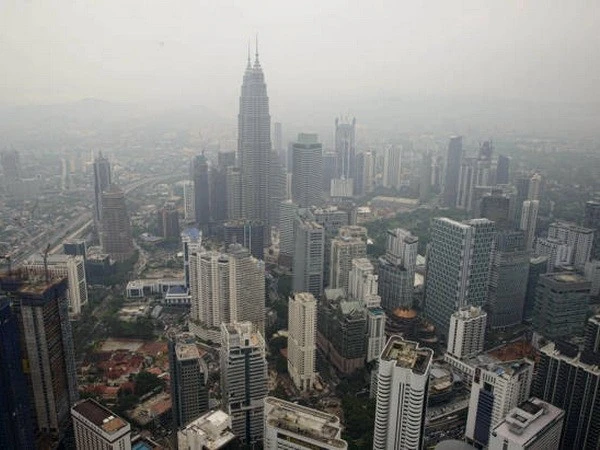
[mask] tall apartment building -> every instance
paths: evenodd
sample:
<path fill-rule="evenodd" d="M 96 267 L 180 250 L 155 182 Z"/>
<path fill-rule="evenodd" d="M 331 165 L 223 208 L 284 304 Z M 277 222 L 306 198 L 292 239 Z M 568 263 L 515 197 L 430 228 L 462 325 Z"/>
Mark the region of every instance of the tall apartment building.
<path fill-rule="evenodd" d="M 536 296 L 533 319 L 534 329 L 549 339 L 556 339 L 576 335 L 584 332 L 585 320 L 588 312 L 591 283 L 582 276 L 574 272 L 558 272 L 540 276 L 537 283 Z"/>
<path fill-rule="evenodd" d="M 265 357 L 265 343 L 261 334 L 255 331 L 251 323 L 247 322 L 239 322 L 230 324 L 221 323 L 221 348 L 220 352 L 221 386 L 223 397 L 223 404 L 226 411 L 232 418 L 232 431 L 240 440 L 243 445 L 253 446 L 263 441 L 263 422 L 264 400 L 267 395 L 267 365 Z"/>
<path fill-rule="evenodd" d="M 473 219 L 463 222 L 459 222 L 446 218 L 438 218 L 433 220 L 431 228 L 431 239 L 427 254 L 424 297 L 426 317 L 431 320 L 440 334 L 448 336 L 450 317 L 455 311 L 465 306 L 483 306 L 487 300 L 490 257 L 495 231 L 494 223 L 486 219 Z"/>
<path fill-rule="evenodd" d="M 594 238 L 594 230 L 589 228 L 581 227 L 573 223 L 559 221 L 551 224 L 548 230 L 548 238 L 556 239 L 568 245 L 572 250 L 570 264 L 582 270 L 586 263 L 590 259 Z"/>
<path fill-rule="evenodd" d="M 529 183 L 527 196 L 528 200 L 539 201 L 541 196 L 542 182 L 542 177 L 539 173 L 535 173 L 529 178 Z"/>
<path fill-rule="evenodd" d="M 547 258 L 547 272 L 549 273 L 554 272 L 558 267 L 569 266 L 572 260 L 573 248 L 561 240 L 553 238 L 537 238 L 535 244 L 534 255 Z"/>
<path fill-rule="evenodd" d="M 67 279 L 38 277 L 20 274 L 15 278 L 5 278 L 0 280 L 0 289 L 4 290 L 11 300 L 14 313 L 19 323 L 22 363 L 26 369 L 26 380 L 35 420 L 36 434 L 40 441 L 57 443 L 61 440 L 70 423 L 70 408 L 78 397 L 72 333 L 68 314 Z"/>
<path fill-rule="evenodd" d="M 293 265 L 293 291 L 298 292 L 310 292 L 315 298 L 320 299 L 323 291 L 324 249 L 324 242 L 325 236 L 323 227 L 313 220 L 307 217 L 297 216 L 294 221 L 294 242 Z"/>
<path fill-rule="evenodd" d="M 108 189 L 112 182 L 111 179 L 111 169 L 109 161 L 99 153 L 98 157 L 94 161 L 93 165 L 94 183 L 94 219 L 96 226 L 99 226 L 102 216 L 102 195 L 104 191 Z"/>
<path fill-rule="evenodd" d="M 525 232 L 526 247 L 530 250 L 534 247 L 535 237 L 539 207 L 539 200 L 526 200 L 522 203 L 520 221 L 520 229 Z"/>
<path fill-rule="evenodd" d="M 373 191 L 374 187 L 375 167 L 375 154 L 369 151 L 360 153 L 357 156 L 355 187 L 355 191 L 356 195 L 363 196 Z"/>
<path fill-rule="evenodd" d="M 202 233 L 196 228 L 187 228 L 181 233 L 182 251 L 183 255 L 184 273 L 185 284 L 188 289 L 190 288 L 190 262 L 192 255 L 203 251 L 202 244 Z"/>
<path fill-rule="evenodd" d="M 292 200 L 302 208 L 318 205 L 321 203 L 321 183 L 323 167 L 322 158 L 322 144 L 318 142 L 318 138 L 317 134 L 300 133 L 296 142 L 292 144 L 293 169 L 292 184 Z"/>
<path fill-rule="evenodd" d="M 366 257 L 366 230 L 362 227 L 342 227 L 337 237 L 332 240 L 331 245 L 330 270 L 329 287 L 336 288 L 348 289 L 349 273 L 352 267 L 352 260 L 356 258 L 362 258 Z"/>
<path fill-rule="evenodd" d="M 102 210 L 100 240 L 103 252 L 109 254 L 112 259 L 119 262 L 125 261 L 133 255 L 134 251 L 131 227 L 126 205 L 124 192 L 116 185 L 112 184 L 102 193 Z"/>
<path fill-rule="evenodd" d="M 475 307 L 471 306 L 462 308 L 450 316 L 450 323 L 448 339 L 447 352 L 451 355 L 459 359 L 472 357 L 476 356 L 483 351 L 484 346 L 487 314 L 481 307 Z"/>
<path fill-rule="evenodd" d="M 491 257 L 489 288 L 489 295 L 487 304 L 488 316 L 488 325 L 493 329 L 501 329 L 520 324 L 523 319 L 523 313 L 527 288 L 528 274 L 530 263 L 530 252 L 526 249 L 525 234 L 521 231 L 500 231 L 495 237 Z"/>
<path fill-rule="evenodd" d="M 158 235 L 169 240 L 176 240 L 180 238 L 179 215 L 175 203 L 171 202 L 167 202 L 163 208 L 161 208 L 157 211 L 158 229 Z"/>
<path fill-rule="evenodd" d="M 298 206 L 290 200 L 286 200 L 280 203 L 279 224 L 278 228 L 279 230 L 279 243 L 280 257 L 290 260 L 294 252 L 295 241 L 294 240 L 294 224 L 296 217 L 298 214 Z"/>
<path fill-rule="evenodd" d="M 565 412 L 549 403 L 536 398 L 531 398 L 512 409 L 502 422 L 496 426 L 492 432 L 489 444 L 489 450 L 510 450 L 559 449 Z"/>
<path fill-rule="evenodd" d="M 313 295 L 307 292 L 296 293 L 289 299 L 288 308 L 289 325 L 288 330 L 288 371 L 296 387 L 302 391 L 308 391 L 312 390 L 315 380 L 316 374 L 316 363 L 317 303 Z"/>
<path fill-rule="evenodd" d="M 292 450 L 311 450 L 315 449 L 326 450 L 342 450 L 347 449 L 347 442 L 341 438 L 342 426 L 338 417 L 324 412 L 272 397 L 266 397 L 264 409 L 264 426 L 265 430 L 264 441 L 264 450 L 271 450 L 287 449 Z"/>
<path fill-rule="evenodd" d="M 559 449 L 594 449 L 600 446 L 600 376 L 600 357 L 598 352 L 585 351 L 580 353 L 578 347 L 564 342 L 548 343 L 541 349 L 539 361 L 536 366 L 536 375 L 533 385 L 533 395 L 565 411 L 564 428 Z"/>
<path fill-rule="evenodd" d="M 131 450 L 131 428 L 130 424 L 96 401 L 92 399 L 84 399 L 75 404 L 71 409 L 75 438 L 76 450 Z"/>
<path fill-rule="evenodd" d="M 445 170 L 443 196 L 443 200 L 445 205 L 450 207 L 454 207 L 456 203 L 458 194 L 459 177 L 463 151 L 462 144 L 462 136 L 452 136 L 449 142 L 445 164 Z"/>
<path fill-rule="evenodd" d="M 387 232 L 387 243 L 386 254 L 379 258 L 379 294 L 381 298 L 383 308 L 387 311 L 392 311 L 398 308 L 412 308 L 415 271 L 418 245 L 418 238 L 412 235 L 409 231 L 402 229 L 394 229 Z"/>
<path fill-rule="evenodd" d="M 185 426 L 208 411 L 208 394 L 206 383 L 208 376 L 208 367 L 201 357 L 195 342 L 195 338 L 189 335 L 185 336 L 171 336 L 169 340 L 169 363 L 172 407 L 174 422 L 177 429 Z"/>
<path fill-rule="evenodd" d="M 220 410 L 211 410 L 178 431 L 177 434 L 178 439 L 176 447 L 180 450 L 217 450 L 234 449 L 238 448 L 236 436 L 232 431 L 232 419 L 228 414 Z"/>
<path fill-rule="evenodd" d="M 501 422 L 511 409 L 529 399 L 534 365 L 532 361 L 524 359 L 505 363 L 492 363 L 482 367 L 476 367 L 473 375 L 465 435 L 467 441 L 480 446 L 488 445 L 491 433 L 496 426 Z"/>
<path fill-rule="evenodd" d="M 248 250 L 237 244 L 229 246 L 226 252 L 208 251 L 197 253 L 191 256 L 190 266 L 191 288 L 191 319 L 190 328 L 201 338 L 215 341 L 219 339 L 220 324 L 235 321 L 251 321 L 259 332 L 264 332 L 265 310 L 265 290 L 264 263 L 251 256 Z"/>
<path fill-rule="evenodd" d="M 337 178 L 343 180 L 349 180 L 352 187 L 356 172 L 356 139 L 355 135 L 356 125 L 356 120 L 354 117 L 351 122 L 348 118 L 335 118 L 335 150 L 337 157 Z M 354 193 L 350 191 L 350 197 Z"/>
<path fill-rule="evenodd" d="M 383 186 L 389 188 L 396 189 L 400 189 L 402 180 L 401 175 L 402 151 L 403 149 L 401 145 L 389 145 L 385 151 L 385 159 L 383 177 Z"/>
<path fill-rule="evenodd" d="M 195 203 L 194 182 L 190 180 L 183 181 L 184 208 L 184 219 L 186 223 L 190 224 L 195 222 Z"/>
<path fill-rule="evenodd" d="M 69 310 L 70 314 L 75 317 L 79 315 L 83 306 L 87 304 L 88 300 L 87 284 L 85 268 L 85 261 L 83 256 L 58 255 L 49 255 L 47 259 L 47 266 L 49 274 L 59 277 L 66 277 L 68 281 L 68 288 Z M 44 261 L 41 254 L 24 263 L 24 268 L 39 276 L 44 275 L 45 271 Z"/>
<path fill-rule="evenodd" d="M 416 343 L 397 336 L 392 336 L 387 343 L 379 359 L 376 400 L 375 423 L 373 450 L 393 450 L 416 449 L 422 448 L 422 444 L 428 393 L 428 383 L 433 355 L 433 351 L 427 348 L 422 348 Z"/>

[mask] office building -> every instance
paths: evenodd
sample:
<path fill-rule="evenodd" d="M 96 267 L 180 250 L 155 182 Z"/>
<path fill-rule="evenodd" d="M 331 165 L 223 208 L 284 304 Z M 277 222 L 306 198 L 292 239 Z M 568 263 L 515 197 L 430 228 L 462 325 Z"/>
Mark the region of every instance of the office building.
<path fill-rule="evenodd" d="M 349 186 L 353 186 L 353 181 L 356 174 L 356 143 L 355 139 L 356 119 L 342 118 L 335 118 L 335 150 L 337 157 L 337 178 L 341 180 L 348 180 Z M 354 195 L 351 191 L 349 196 Z"/>
<path fill-rule="evenodd" d="M 591 283 L 582 276 L 574 272 L 567 271 L 547 274 L 542 275 L 538 278 L 533 322 L 535 330 L 549 339 L 566 338 L 583 333 L 589 302 Z"/>
<path fill-rule="evenodd" d="M 232 418 L 226 412 L 219 410 L 211 410 L 181 429 L 177 433 L 178 443 L 178 450 L 221 450 L 238 448 L 236 437 L 232 430 Z"/>
<path fill-rule="evenodd" d="M 72 334 L 68 313 L 67 280 L 63 278 L 31 276 L 26 277 L 21 274 L 14 278 L 5 278 L 0 280 L 0 289 L 4 290 L 11 301 L 14 313 L 17 318 L 21 332 L 21 352 L 31 406 L 34 414 L 38 445 L 44 442 L 58 443 L 63 437 L 70 424 L 70 407 L 78 398 Z"/>
<path fill-rule="evenodd" d="M 585 334 L 585 338 L 584 351 L 588 354 L 594 353 L 595 354 L 600 354 L 600 315 L 596 315 L 591 317 L 587 320 Z"/>
<path fill-rule="evenodd" d="M 274 151 L 272 153 L 269 173 L 268 216 L 268 227 L 265 231 L 265 241 L 270 244 L 271 235 L 270 232 L 271 228 L 277 226 L 279 222 L 279 211 L 281 202 L 287 199 L 288 175 L 283 164 L 278 158 Z"/>
<path fill-rule="evenodd" d="M 373 191 L 374 187 L 375 167 L 375 157 L 374 153 L 369 151 L 370 152 L 363 152 L 358 154 L 356 158 L 357 159 L 355 185 L 355 193 L 359 196 L 363 196 Z"/>
<path fill-rule="evenodd" d="M 385 151 L 385 157 L 383 177 L 383 186 L 389 188 L 398 190 L 401 186 L 402 180 L 401 173 L 402 147 L 401 145 L 389 145 Z"/>
<path fill-rule="evenodd" d="M 208 393 L 206 384 L 208 377 L 208 368 L 200 354 L 193 335 L 169 336 L 169 363 L 172 407 L 174 423 L 177 429 L 187 425 L 208 411 Z"/>
<path fill-rule="evenodd" d="M 329 194 L 332 198 L 337 198 L 338 200 L 346 198 L 347 200 L 353 196 L 354 183 L 354 179 L 342 179 L 336 178 L 331 181 L 331 186 Z"/>
<path fill-rule="evenodd" d="M 248 322 L 237 322 L 230 324 L 221 323 L 221 348 L 220 353 L 221 387 L 223 398 L 223 405 L 226 411 L 232 418 L 232 431 L 240 440 L 243 445 L 251 446 L 261 443 L 263 438 L 263 422 L 264 400 L 267 395 L 267 363 L 265 357 L 265 343 L 261 334 Z"/>
<path fill-rule="evenodd" d="M 19 152 L 15 150 L 5 150 L 0 153 L 0 164 L 2 167 L 2 173 L 7 182 L 14 182 L 19 181 L 22 177 L 20 158 Z"/>
<path fill-rule="evenodd" d="M 279 245 L 280 257 L 284 258 L 291 259 L 294 252 L 295 243 L 294 238 L 294 223 L 298 214 L 298 206 L 291 200 L 286 200 L 280 203 L 279 226 Z"/>
<path fill-rule="evenodd" d="M 327 151 L 323 153 L 323 168 L 322 189 L 326 192 L 330 192 L 332 182 L 337 176 L 337 172 L 338 160 L 336 152 Z M 288 171 L 290 171 L 290 165 L 288 160 Z M 290 146 L 291 149 L 291 143 Z"/>
<path fill-rule="evenodd" d="M 266 397 L 264 408 L 264 426 L 265 430 L 264 441 L 264 450 L 271 450 L 287 449 L 292 450 L 342 450 L 347 449 L 347 442 L 341 438 L 342 426 L 338 417 L 334 415 L 286 401 L 273 397 Z"/>
<path fill-rule="evenodd" d="M 585 207 L 585 214 L 584 219 L 583 226 L 594 230 L 594 242 L 592 251 L 592 255 L 593 259 L 600 259 L 600 201 L 587 201 Z"/>
<path fill-rule="evenodd" d="M 598 353 L 580 352 L 577 346 L 564 342 L 548 343 L 540 352 L 540 358 L 536 366 L 536 375 L 533 385 L 533 395 L 565 411 L 564 427 L 559 448 L 564 449 L 594 449 L 600 446 L 600 381 L 600 374 Z"/>
<path fill-rule="evenodd" d="M 32 419 L 31 406 L 27 383 L 23 369 L 21 353 L 21 339 L 17 317 L 13 314 L 9 301 L 4 297 L 0 296 L 0 406 L 0 441 L 6 449 L 34 449 L 34 424 Z"/>
<path fill-rule="evenodd" d="M 71 409 L 71 414 L 73 423 L 75 438 L 76 450 L 131 450 L 131 428 L 130 424 L 96 401 L 92 399 L 84 399 L 74 405 Z"/>
<path fill-rule="evenodd" d="M 495 222 L 497 229 L 507 229 L 511 228 L 512 219 L 511 200 L 510 196 L 504 193 L 500 190 L 493 190 L 491 193 L 483 195 L 479 202 L 479 212 L 478 217 L 488 219 Z"/>
<path fill-rule="evenodd" d="M 433 351 L 427 348 L 421 347 L 415 342 L 405 340 L 398 336 L 392 336 L 387 343 L 379 359 L 377 378 L 377 386 L 373 450 L 390 450 L 421 449 L 423 444 L 423 432 L 425 425 L 425 413 L 427 404 L 429 380 Z"/>
<path fill-rule="evenodd" d="M 418 238 L 412 235 L 409 231 L 402 229 L 395 229 L 387 231 L 387 237 L 386 254 L 379 258 L 379 268 L 378 291 L 381 298 L 382 305 L 385 310 L 390 312 L 398 308 L 412 308 L 413 304 L 413 295 L 415 271 L 418 246 Z"/>
<path fill-rule="evenodd" d="M 195 200 L 194 185 L 193 181 L 187 180 L 183 182 L 184 208 L 184 219 L 187 224 L 194 223 L 196 219 L 195 214 Z"/>
<path fill-rule="evenodd" d="M 262 334 L 264 330 L 265 312 L 265 286 L 264 263 L 250 255 L 249 251 L 239 244 L 228 246 L 227 252 L 208 251 L 192 254 L 190 262 L 190 291 L 191 299 L 190 330 L 197 334 L 200 338 L 214 341 L 219 340 L 220 324 L 238 321 L 250 321 Z"/>
<path fill-rule="evenodd" d="M 428 150 L 423 154 L 419 170 L 419 199 L 421 203 L 425 203 L 429 198 L 431 193 L 432 181 L 432 164 L 433 164 L 431 151 Z"/>
<path fill-rule="evenodd" d="M 489 443 L 489 450 L 513 450 L 556 449 L 560 448 L 560 441 L 564 420 L 565 412 L 549 403 L 536 398 L 531 398 L 510 411 L 503 421 L 494 428 Z"/>
<path fill-rule="evenodd" d="M 566 243 L 558 239 L 552 238 L 537 238 L 535 242 L 534 255 L 547 258 L 547 272 L 550 273 L 564 266 L 570 266 L 570 262 L 572 261 L 573 248 Z"/>
<path fill-rule="evenodd" d="M 240 168 L 234 167 L 227 167 L 226 178 L 227 210 L 227 218 L 230 220 L 234 220 L 243 218 L 243 210 L 242 203 L 243 205 L 242 186 L 242 173 Z"/>
<path fill-rule="evenodd" d="M 81 256 L 85 261 L 87 251 L 86 250 L 86 241 L 83 239 L 76 239 L 72 240 L 63 242 L 63 254 L 71 256 Z"/>
<path fill-rule="evenodd" d="M 367 321 L 364 307 L 357 301 L 348 299 L 344 289 L 325 289 L 323 300 L 318 304 L 317 315 L 317 343 L 319 350 L 329 362 L 338 372 L 348 375 L 364 366 L 368 348 L 366 338 L 367 332 Z"/>
<path fill-rule="evenodd" d="M 265 227 L 263 222 L 259 221 L 250 221 L 241 219 L 226 222 L 223 227 L 224 233 L 224 241 L 226 246 L 233 244 L 239 244 L 248 249 L 253 256 L 258 259 L 264 260 L 264 247 Z"/>
<path fill-rule="evenodd" d="M 186 228 L 181 234 L 181 238 L 183 254 L 184 273 L 185 285 L 188 290 L 190 287 L 190 265 L 191 255 L 202 251 L 202 233 L 196 228 Z"/>
<path fill-rule="evenodd" d="M 496 185 L 504 185 L 508 184 L 510 179 L 509 175 L 510 171 L 510 166 L 511 158 L 507 156 L 503 155 L 498 155 L 496 170 Z"/>
<path fill-rule="evenodd" d="M 476 367 L 473 374 L 465 434 L 467 441 L 478 446 L 487 446 L 493 429 L 504 419 L 511 409 L 529 399 L 534 365 L 532 361 L 524 359 L 503 363 L 489 363 L 485 365 Z"/>
<path fill-rule="evenodd" d="M 123 191 L 113 183 L 102 195 L 102 212 L 100 238 L 100 242 L 104 253 L 109 254 L 112 259 L 118 262 L 122 262 L 130 258 L 134 252 L 132 233 Z"/>
<path fill-rule="evenodd" d="M 521 231 L 500 231 L 495 238 L 491 258 L 489 285 L 489 292 L 487 305 L 488 315 L 488 326 L 493 329 L 502 329 L 522 323 L 528 279 L 528 272 L 530 264 L 530 252 L 526 249 L 525 234 Z"/>
<path fill-rule="evenodd" d="M 449 142 L 445 164 L 445 170 L 443 196 L 444 205 L 451 207 L 455 207 L 458 195 L 459 177 L 461 165 L 463 149 L 462 146 L 462 136 L 452 136 Z"/>
<path fill-rule="evenodd" d="M 318 142 L 318 138 L 316 134 L 300 133 L 296 142 L 292 144 L 293 169 L 292 186 L 292 200 L 302 208 L 319 205 L 321 202 L 321 180 L 323 168 L 322 167 L 322 144 Z"/>
<path fill-rule="evenodd" d="M 287 164 L 287 155 L 286 155 L 283 143 L 283 135 L 282 124 L 279 122 L 273 122 L 273 149 L 278 155 L 282 163 Z"/>
<path fill-rule="evenodd" d="M 159 209 L 157 216 L 159 236 L 160 236 L 166 240 L 178 240 L 180 237 L 179 218 L 179 214 L 174 203 L 170 202 L 164 205 L 164 207 Z"/>
<path fill-rule="evenodd" d="M 594 230 L 589 228 L 581 227 L 569 222 L 558 221 L 551 224 L 548 230 L 548 238 L 555 239 L 564 243 L 571 249 L 571 258 L 568 265 L 572 265 L 579 269 L 583 269 L 585 265 L 590 259 L 594 238 Z"/>
<path fill-rule="evenodd" d="M 305 392 L 312 390 L 315 380 L 316 372 L 315 368 L 316 358 L 316 337 L 317 303 L 313 295 L 307 292 L 297 292 L 289 299 L 288 308 L 289 313 L 288 340 L 288 371 L 293 382 L 298 389 Z"/>
<path fill-rule="evenodd" d="M 341 288 L 347 290 L 349 286 L 349 273 L 352 267 L 352 260 L 356 258 L 362 258 L 366 257 L 366 230 L 362 227 L 352 227 L 353 228 L 360 228 L 364 230 L 364 235 L 352 235 L 352 231 L 350 231 L 350 227 L 343 227 L 336 238 L 331 241 L 330 272 L 329 285 L 332 288 Z"/>
<path fill-rule="evenodd" d="M 462 308 L 450 316 L 450 323 L 448 339 L 447 352 L 451 355 L 459 359 L 474 357 L 481 353 L 484 347 L 487 313 L 480 307 L 469 306 Z"/>
<path fill-rule="evenodd" d="M 460 164 L 457 195 L 455 207 L 469 211 L 471 211 L 473 207 L 473 197 L 476 184 L 477 158 L 464 158 Z"/>
<path fill-rule="evenodd" d="M 351 269 L 349 273 L 348 294 L 350 298 L 358 301 L 365 306 L 380 306 L 380 299 L 378 295 L 378 286 L 377 275 L 375 275 L 373 266 L 368 258 L 354 258 L 351 263 Z"/>
<path fill-rule="evenodd" d="M 294 221 L 294 233 L 293 272 L 293 292 L 310 292 L 316 299 L 320 299 L 323 291 L 324 247 L 324 238 L 325 240 L 324 228 L 316 222 L 308 217 L 297 216 Z"/>
<path fill-rule="evenodd" d="M 269 178 L 271 167 L 271 121 L 269 111 L 269 102 L 263 71 L 259 61 L 258 47 L 253 65 L 249 58 L 243 78 L 240 97 L 238 121 L 238 154 L 241 173 L 241 185 L 243 217 L 249 220 L 260 220 L 268 224 L 268 212 Z"/>
<path fill-rule="evenodd" d="M 547 273 L 548 258 L 543 256 L 541 257 L 530 257 L 527 285 L 523 314 L 524 321 L 530 322 L 532 321 L 535 307 L 535 300 L 538 280 L 541 275 Z"/>
<path fill-rule="evenodd" d="M 600 260 L 591 260 L 586 263 L 584 269 L 584 273 L 587 280 L 591 282 L 590 294 L 592 297 L 596 297 L 600 296 Z"/>
<path fill-rule="evenodd" d="M 194 199 L 194 204 L 195 222 L 199 227 L 204 228 L 211 220 L 210 208 L 209 169 L 208 159 L 202 154 L 194 157 L 191 163 L 191 178 L 193 183 Z"/>
<path fill-rule="evenodd" d="M 102 218 L 102 194 L 112 185 L 111 176 L 111 167 L 109 162 L 100 152 L 98 156 L 94 161 L 93 165 L 94 181 L 94 220 L 97 227 L 100 223 Z"/>
<path fill-rule="evenodd" d="M 490 258 L 495 231 L 494 223 L 486 219 L 474 219 L 463 222 L 459 222 L 446 218 L 437 218 L 432 221 L 431 230 L 431 238 L 427 254 L 424 297 L 426 317 L 434 324 L 440 334 L 448 336 L 450 317 L 459 308 L 467 306 L 483 306 L 487 300 Z"/>
<path fill-rule="evenodd" d="M 235 152 L 218 152 L 218 165 L 211 168 L 209 179 L 210 184 L 209 188 L 210 194 L 210 213 L 212 222 L 220 223 L 228 219 L 227 172 L 228 168 L 235 164 Z"/>
<path fill-rule="evenodd" d="M 527 194 L 527 199 L 534 201 L 539 201 L 541 197 L 542 182 L 542 178 L 540 174 L 535 173 L 530 177 Z"/>

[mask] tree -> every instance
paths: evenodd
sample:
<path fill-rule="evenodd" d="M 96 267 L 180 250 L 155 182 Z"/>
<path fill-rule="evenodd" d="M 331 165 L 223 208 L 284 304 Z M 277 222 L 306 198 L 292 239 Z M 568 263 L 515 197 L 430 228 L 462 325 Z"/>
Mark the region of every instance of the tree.
<path fill-rule="evenodd" d="M 135 383 L 134 394 L 140 397 L 153 390 L 159 387 L 164 387 L 164 382 L 157 376 L 151 373 L 146 371 L 141 371 L 135 378 Z"/>

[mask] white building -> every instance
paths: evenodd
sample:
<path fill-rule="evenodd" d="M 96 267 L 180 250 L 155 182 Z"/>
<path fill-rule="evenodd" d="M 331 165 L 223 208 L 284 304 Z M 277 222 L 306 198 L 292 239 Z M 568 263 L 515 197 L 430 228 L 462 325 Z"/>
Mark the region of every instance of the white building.
<path fill-rule="evenodd" d="M 405 340 L 398 336 L 392 336 L 386 345 L 380 357 L 377 379 L 376 410 L 373 450 L 399 450 L 420 449 L 422 445 L 424 423 L 428 392 L 428 383 L 433 351 L 427 348 L 420 348 L 417 343 Z"/>
<path fill-rule="evenodd" d="M 538 238 L 535 242 L 535 247 L 534 254 L 537 256 L 544 256 L 548 258 L 547 271 L 549 273 L 553 272 L 555 268 L 562 266 L 568 266 L 571 264 L 573 252 L 573 248 L 566 243 L 558 239 L 552 238 Z"/>
<path fill-rule="evenodd" d="M 539 200 L 525 200 L 522 205 L 520 223 L 520 229 L 525 232 L 526 247 L 529 251 L 533 248 L 537 223 L 537 219 L 539 210 Z"/>
<path fill-rule="evenodd" d="M 71 409 L 75 439 L 75 446 L 77 450 L 131 450 L 131 428 L 129 423 L 114 414 L 109 410 L 92 399 L 86 399 L 78 402 Z"/>
<path fill-rule="evenodd" d="M 294 383 L 299 390 L 304 391 L 310 391 L 313 387 L 315 379 L 316 343 L 316 334 L 317 330 L 316 325 L 316 315 L 317 303 L 313 295 L 307 292 L 296 293 L 289 299 L 288 356 L 288 371 Z"/>
<path fill-rule="evenodd" d="M 202 242 L 202 233 L 196 228 L 189 228 L 184 230 L 181 234 L 182 248 L 183 252 L 185 285 L 189 290 L 190 284 L 190 259 L 193 254 L 203 251 Z"/>
<path fill-rule="evenodd" d="M 261 334 L 255 330 L 251 322 L 240 322 L 242 323 L 221 324 L 221 346 L 220 353 L 221 387 L 223 398 L 223 406 L 232 418 L 232 431 L 240 440 L 243 445 L 252 446 L 261 442 L 263 438 L 263 421 L 264 399 L 268 394 L 267 381 L 267 363 L 265 357 L 265 343 Z"/>
<path fill-rule="evenodd" d="M 353 196 L 353 192 L 354 180 L 352 179 L 332 179 L 331 181 L 330 196 L 333 197 L 350 198 Z"/>
<path fill-rule="evenodd" d="M 311 450 L 315 449 L 330 450 L 347 449 L 347 442 L 341 439 L 342 426 L 338 417 L 330 414 L 273 397 L 266 397 L 264 403 L 264 426 L 265 430 L 264 445 L 264 450 L 277 450 L 281 449 L 296 450 Z"/>
<path fill-rule="evenodd" d="M 225 447 L 236 439 L 235 435 L 232 431 L 232 423 L 231 416 L 220 410 L 214 410 L 208 412 L 181 429 L 177 433 L 179 450 L 217 450 Z"/>
<path fill-rule="evenodd" d="M 561 436 L 565 414 L 563 410 L 536 398 L 531 398 L 517 407 L 513 408 L 501 423 L 494 428 L 489 444 L 489 450 L 534 450 L 556 449 L 560 448 Z"/>
<path fill-rule="evenodd" d="M 74 316 L 78 316 L 81 312 L 82 307 L 87 304 L 88 300 L 87 284 L 86 277 L 84 260 L 83 256 L 77 256 L 58 254 L 56 255 L 49 255 L 47 259 L 48 271 L 50 275 L 64 277 L 68 278 L 68 288 L 69 310 L 70 315 Z M 26 270 L 41 274 L 44 272 L 44 262 L 42 256 L 39 255 L 24 263 Z"/>
<path fill-rule="evenodd" d="M 368 258 L 356 258 L 351 261 L 352 267 L 349 274 L 349 279 L 348 294 L 350 298 L 358 301 L 366 307 L 380 307 L 381 300 L 378 295 L 378 288 L 377 275 L 375 275 L 373 266 Z"/>
<path fill-rule="evenodd" d="M 548 230 L 548 238 L 556 239 L 568 245 L 572 250 L 571 259 L 568 265 L 573 265 L 578 268 L 583 268 L 590 258 L 594 237 L 594 230 L 576 225 L 576 224 L 568 222 L 559 221 L 551 224 Z"/>
<path fill-rule="evenodd" d="M 184 219 L 187 223 L 191 223 L 195 222 L 195 206 L 194 183 L 190 180 L 186 180 L 183 185 L 184 199 Z"/>
<path fill-rule="evenodd" d="M 366 247 L 367 249 L 366 239 L 361 236 L 356 236 L 352 234 L 345 234 L 346 232 L 352 233 L 351 228 L 365 229 L 362 227 L 343 227 L 340 231 L 339 235 L 331 241 L 330 271 L 329 286 L 332 288 L 342 288 L 348 290 L 349 286 L 349 275 L 352 268 L 352 261 L 356 258 L 362 258 L 366 257 Z"/>
<path fill-rule="evenodd" d="M 487 314 L 481 307 L 474 307 L 473 306 L 463 308 L 453 314 L 450 319 L 450 326 L 449 330 L 447 352 L 453 356 L 460 359 L 475 356 L 483 351 L 484 344 Z"/>
<path fill-rule="evenodd" d="M 401 145 L 389 145 L 385 151 L 385 159 L 383 175 L 383 186 L 388 188 L 399 189 L 401 186 L 401 167 L 402 151 L 403 149 Z"/>

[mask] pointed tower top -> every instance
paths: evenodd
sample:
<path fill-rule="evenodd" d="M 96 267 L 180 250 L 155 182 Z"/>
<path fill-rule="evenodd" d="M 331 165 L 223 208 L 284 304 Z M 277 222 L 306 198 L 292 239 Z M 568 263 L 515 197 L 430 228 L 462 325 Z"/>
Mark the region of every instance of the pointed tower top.
<path fill-rule="evenodd" d="M 248 40 L 248 46 L 247 63 L 247 69 L 250 69 L 251 67 L 251 47 L 250 40 Z"/>
<path fill-rule="evenodd" d="M 256 34 L 255 55 L 255 64 L 259 64 L 259 54 L 258 37 L 258 33 Z"/>

